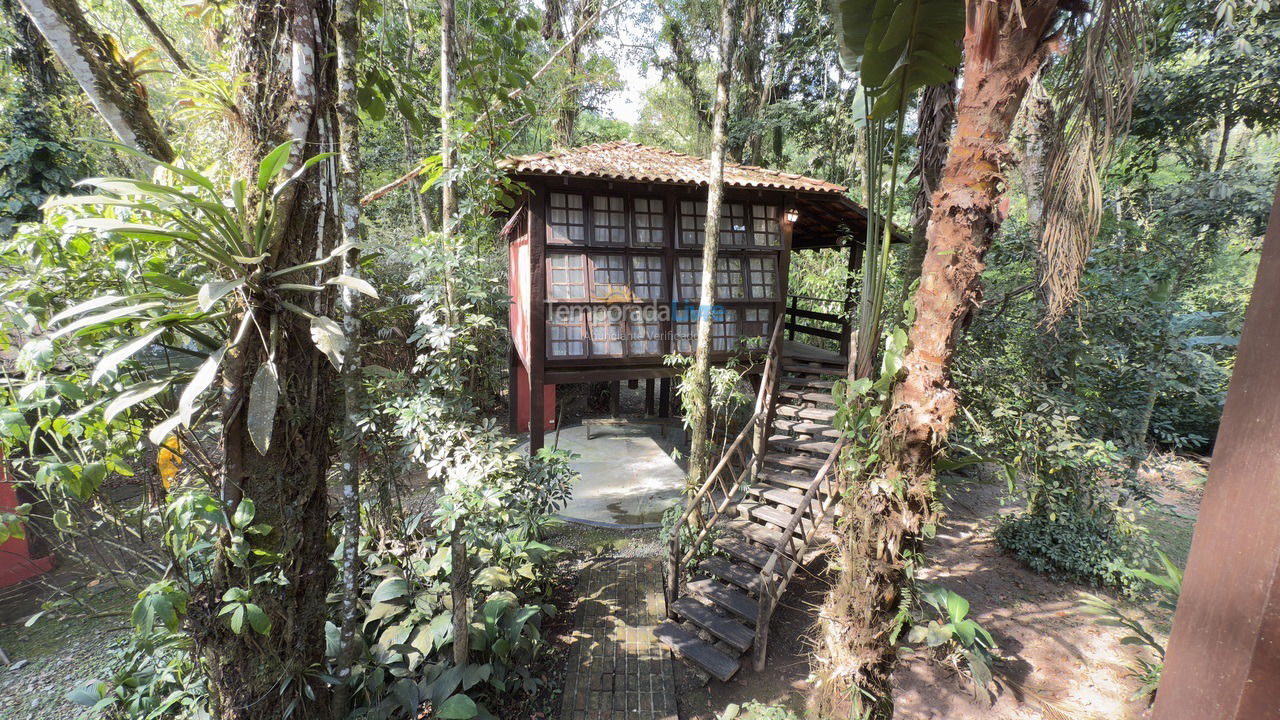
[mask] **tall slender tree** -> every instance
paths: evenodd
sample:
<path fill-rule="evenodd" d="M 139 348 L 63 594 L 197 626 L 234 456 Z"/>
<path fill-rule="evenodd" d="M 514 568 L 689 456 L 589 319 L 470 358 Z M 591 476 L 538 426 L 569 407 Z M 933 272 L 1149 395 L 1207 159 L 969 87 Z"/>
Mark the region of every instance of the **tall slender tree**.
<path fill-rule="evenodd" d="M 688 408 L 691 432 L 689 479 L 692 488 L 700 485 L 709 470 L 710 374 L 711 330 L 716 303 L 716 266 L 719 249 L 720 219 L 724 188 L 724 161 L 736 27 L 736 0 L 721 0 L 720 9 L 718 66 L 716 78 L 716 94 L 712 126 L 712 147 L 709 161 L 707 213 L 704 228 L 704 243 L 702 259 L 702 278 L 696 334 L 695 357 L 688 384 L 684 391 Z"/>

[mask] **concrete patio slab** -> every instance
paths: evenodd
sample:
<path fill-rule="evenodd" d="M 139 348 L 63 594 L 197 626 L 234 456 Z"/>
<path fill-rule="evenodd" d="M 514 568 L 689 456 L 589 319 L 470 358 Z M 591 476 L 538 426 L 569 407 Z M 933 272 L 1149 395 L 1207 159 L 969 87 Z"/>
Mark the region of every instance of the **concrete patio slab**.
<path fill-rule="evenodd" d="M 593 438 L 587 441 L 587 429 L 581 425 L 561 428 L 559 434 L 549 434 L 546 438 L 547 447 L 555 446 L 578 455 L 569 463 L 582 477 L 574 484 L 572 499 L 558 515 L 564 519 L 591 525 L 626 528 L 658 527 L 664 510 L 681 500 L 686 471 L 672 456 L 674 449 L 683 445 L 684 433 L 676 419 L 668 429 L 666 438 L 662 437 L 660 427 L 644 424 L 598 427 L 592 430 Z"/>

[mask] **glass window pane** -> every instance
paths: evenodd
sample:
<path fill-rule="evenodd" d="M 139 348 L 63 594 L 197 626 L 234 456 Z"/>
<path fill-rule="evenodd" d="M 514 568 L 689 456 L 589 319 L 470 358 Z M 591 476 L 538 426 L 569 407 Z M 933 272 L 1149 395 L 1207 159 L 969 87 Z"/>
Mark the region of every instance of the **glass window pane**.
<path fill-rule="evenodd" d="M 584 308 L 576 306 L 561 305 L 551 307 L 548 312 L 549 332 L 547 346 L 548 358 L 587 357 L 586 330 L 584 323 Z"/>
<path fill-rule="evenodd" d="M 634 255 L 630 257 L 631 267 L 631 282 L 632 296 L 635 301 L 656 301 L 664 298 L 663 287 L 663 258 L 659 256 L 639 255 Z"/>
<path fill-rule="evenodd" d="M 548 298 L 552 300 L 571 301 L 586 301 L 586 256 L 581 254 L 565 253 L 552 253 L 548 255 L 549 267 L 547 285 Z"/>
<path fill-rule="evenodd" d="M 635 198 L 634 203 L 634 231 L 632 237 L 632 245 L 639 247 L 662 247 L 665 243 L 665 218 L 663 200 L 655 198 Z"/>
<path fill-rule="evenodd" d="M 700 246 L 704 243 L 706 215 L 706 201 L 681 200 L 679 207 L 679 238 L 681 246 L 690 247 Z"/>
<path fill-rule="evenodd" d="M 781 246 L 780 208 L 776 206 L 758 205 L 752 205 L 752 226 L 753 234 L 752 241 L 753 245 L 761 247 L 776 247 Z"/>
<path fill-rule="evenodd" d="M 696 301 L 700 299 L 702 279 L 702 257 L 695 257 L 684 256 L 677 258 L 677 271 L 676 275 L 677 295 L 678 299 Z"/>
<path fill-rule="evenodd" d="M 720 240 L 722 244 L 733 246 L 743 246 L 747 244 L 747 230 L 745 206 L 740 203 L 723 203 L 721 208 L 720 227 Z"/>
<path fill-rule="evenodd" d="M 598 301 L 631 302 L 631 295 L 627 280 L 626 255 L 597 255 L 593 254 L 590 259 L 593 268 L 592 299 Z"/>
<path fill-rule="evenodd" d="M 742 263 L 742 258 L 736 257 L 717 257 L 716 289 L 717 299 L 745 299 L 747 290 Z"/>
<path fill-rule="evenodd" d="M 548 218 L 550 229 L 550 240 L 578 244 L 585 244 L 585 215 L 583 205 L 583 196 L 579 194 L 552 192 L 549 197 Z"/>
<path fill-rule="evenodd" d="M 660 335 L 661 327 L 657 308 L 651 306 L 631 308 L 628 314 L 627 331 L 629 344 L 628 353 L 632 356 L 653 356 L 661 354 L 661 346 Z"/>
<path fill-rule="evenodd" d="M 747 283 L 749 287 L 751 299 L 760 300 L 775 300 L 777 293 L 777 259 L 774 255 L 760 257 L 751 257 L 747 259 L 748 274 Z"/>
<path fill-rule="evenodd" d="M 621 245 L 626 243 L 626 216 L 623 197 L 617 196 L 596 196 L 592 198 L 593 214 L 593 244 L 602 245 Z"/>
<path fill-rule="evenodd" d="M 609 356 L 618 357 L 623 355 L 624 329 L 623 320 L 624 315 L 621 307 L 596 307 L 589 315 L 589 319 L 591 346 L 591 353 L 592 357 Z"/>

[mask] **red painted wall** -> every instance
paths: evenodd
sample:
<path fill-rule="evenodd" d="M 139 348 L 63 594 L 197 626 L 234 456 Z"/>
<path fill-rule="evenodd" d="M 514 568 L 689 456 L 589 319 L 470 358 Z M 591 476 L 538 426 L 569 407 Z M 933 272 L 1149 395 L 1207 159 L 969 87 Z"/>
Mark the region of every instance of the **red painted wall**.
<path fill-rule="evenodd" d="M 31 558 L 28 543 L 25 538 L 12 538 L 0 545 L 0 587 L 10 586 L 49 571 L 53 564 L 53 555 L 36 559 Z M 10 512 L 18 505 L 17 493 L 11 482 L 7 467 L 0 463 L 0 510 Z"/>
<path fill-rule="evenodd" d="M 530 332 L 529 334 L 530 272 L 529 236 L 526 226 L 509 245 L 509 291 L 511 299 L 509 314 L 509 327 L 511 331 L 513 343 L 525 370 L 529 367 Z M 524 421 L 527 426 L 527 412 Z"/>
<path fill-rule="evenodd" d="M 517 411 L 516 415 L 517 427 L 517 432 L 523 433 L 529 431 L 530 423 L 529 378 L 526 368 L 521 364 L 517 369 Z M 543 389 L 544 427 L 544 431 L 552 431 L 556 428 L 555 391 L 555 385 L 544 385 Z"/>

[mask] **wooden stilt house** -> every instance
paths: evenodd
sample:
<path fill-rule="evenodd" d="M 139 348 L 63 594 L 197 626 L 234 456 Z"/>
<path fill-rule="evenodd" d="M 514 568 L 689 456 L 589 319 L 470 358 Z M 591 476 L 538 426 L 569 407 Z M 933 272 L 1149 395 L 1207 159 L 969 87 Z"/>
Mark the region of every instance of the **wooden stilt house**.
<path fill-rule="evenodd" d="M 654 382 L 661 381 L 657 413 L 665 415 L 671 407 L 670 377 L 676 372 L 661 361 L 668 352 L 692 352 L 700 290 L 709 162 L 705 159 L 630 142 L 618 141 L 506 159 L 505 170 L 528 188 L 503 231 L 509 241 L 510 324 L 513 341 L 510 357 L 513 430 L 530 429 L 531 452 L 543 446 L 544 431 L 555 428 L 555 384 L 646 380 L 647 412 L 653 412 Z M 850 270 L 859 268 L 866 221 L 865 210 L 847 196 L 847 187 L 795 174 L 727 162 L 717 268 L 718 304 L 713 313 L 713 359 L 722 361 L 746 347 L 763 350 L 776 319 L 785 315 L 788 340 L 818 339 L 840 356 L 847 350 L 850 327 L 845 321 L 852 288 L 820 310 L 789 294 L 788 273 L 792 251 L 845 247 Z"/>

